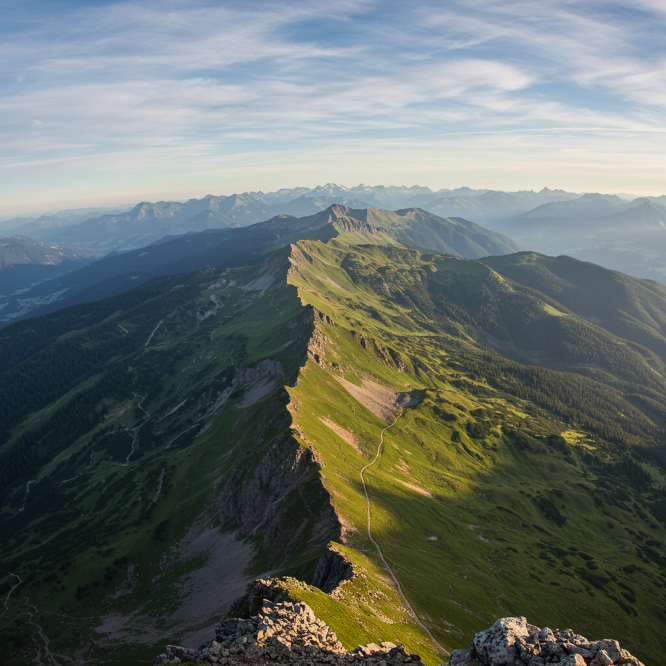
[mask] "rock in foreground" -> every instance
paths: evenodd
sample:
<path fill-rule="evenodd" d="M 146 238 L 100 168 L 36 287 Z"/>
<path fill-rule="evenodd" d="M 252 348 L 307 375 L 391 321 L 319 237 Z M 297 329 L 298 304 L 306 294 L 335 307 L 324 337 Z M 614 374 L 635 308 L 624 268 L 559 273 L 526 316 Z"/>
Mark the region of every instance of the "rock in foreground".
<path fill-rule="evenodd" d="M 405 663 L 414 666 L 423 666 L 419 656 L 407 653 L 404 647 L 385 642 L 380 645 L 372 644 L 357 647 L 353 652 L 348 652 L 338 640 L 336 635 L 324 622 L 317 618 L 311 608 L 306 603 L 272 602 L 264 599 L 259 615 L 246 618 L 223 618 L 216 626 L 216 640 L 198 650 L 175 646 L 167 646 L 166 653 L 158 656 L 156 664 L 169 664 L 183 662 L 206 663 L 239 666 L 243 664 L 263 664 L 277 662 L 286 662 L 311 666 L 339 666 L 368 660 L 379 666 L 400 666 Z"/>
<path fill-rule="evenodd" d="M 608 639 L 591 641 L 575 633 L 571 630 L 553 631 L 546 627 L 541 629 L 528 623 L 524 617 L 509 617 L 498 620 L 492 627 L 475 635 L 469 651 L 455 650 L 450 657 L 449 666 L 543 666 L 556 663 L 562 666 L 644 666 L 641 662 L 626 651 L 621 649 L 617 641 Z"/>

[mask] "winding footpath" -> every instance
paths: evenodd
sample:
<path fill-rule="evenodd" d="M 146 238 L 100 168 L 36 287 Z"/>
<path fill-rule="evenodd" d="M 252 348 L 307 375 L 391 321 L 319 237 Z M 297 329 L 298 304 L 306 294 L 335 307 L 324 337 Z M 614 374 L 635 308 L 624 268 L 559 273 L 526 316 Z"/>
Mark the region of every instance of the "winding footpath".
<path fill-rule="evenodd" d="M 360 472 L 360 477 L 362 482 L 367 504 L 367 531 L 369 539 L 375 546 L 380 557 L 391 577 L 408 609 L 410 615 L 416 622 L 427 634 L 433 642 L 446 657 L 451 655 L 434 637 L 430 631 L 421 621 L 407 599 L 393 571 L 384 556 L 379 545 L 373 538 L 371 528 L 371 506 L 366 485 L 364 479 L 364 471 L 374 465 L 378 459 L 382 448 L 384 437 L 384 433 L 395 425 L 404 412 L 401 412 L 395 420 L 388 426 L 381 431 L 380 441 L 378 446 L 376 455 L 372 462 L 363 467 Z"/>
<path fill-rule="evenodd" d="M 36 630 L 44 645 L 44 651 L 50 662 L 56 666 L 61 666 L 55 658 L 65 659 L 71 662 L 72 660 L 68 657 L 53 653 L 50 649 L 50 641 L 45 634 L 41 625 L 34 621 L 35 616 L 40 612 L 34 605 L 29 603 L 29 597 L 23 597 L 26 606 L 34 611 L 34 613 L 27 611 L 21 612 L 17 612 L 18 616 L 24 615 L 29 617 L 28 621 Z M 4 610 L 0 617 L 1 617 L 7 612 L 9 599 L 12 592 L 24 582 L 18 575 L 11 572 L 7 572 L 12 576 L 19 580 L 10 590 L 4 602 Z M 35 644 L 37 652 L 36 663 L 43 666 L 42 659 L 42 652 L 40 647 L 35 640 Z"/>

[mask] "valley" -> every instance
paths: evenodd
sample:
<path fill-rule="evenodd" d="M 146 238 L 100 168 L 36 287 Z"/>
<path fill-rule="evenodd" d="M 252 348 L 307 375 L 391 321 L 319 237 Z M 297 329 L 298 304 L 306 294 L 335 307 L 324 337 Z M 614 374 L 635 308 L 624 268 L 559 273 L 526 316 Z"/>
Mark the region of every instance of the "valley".
<path fill-rule="evenodd" d="M 13 323 L 0 331 L 0 526 L 1 592 L 0 647 L 4 663 L 150 664 L 167 642 L 195 646 L 208 639 L 213 626 L 254 577 L 284 576 L 278 586 L 289 599 L 305 602 L 333 629 L 346 649 L 373 641 L 401 642 L 432 666 L 502 615 L 524 615 L 540 626 L 571 627 L 590 635 L 610 634 L 646 663 L 655 662 L 663 648 L 666 546 L 666 412 L 666 287 L 570 259 L 543 257 L 462 222 L 411 211 L 360 210 L 341 206 L 307 219 L 279 218 L 266 237 L 246 236 L 247 254 L 224 255 L 222 243 L 206 251 L 219 254 L 217 265 L 182 265 L 185 270 L 150 276 L 131 289 Z M 345 559 L 353 575 L 342 582 L 312 587 L 323 552 Z"/>

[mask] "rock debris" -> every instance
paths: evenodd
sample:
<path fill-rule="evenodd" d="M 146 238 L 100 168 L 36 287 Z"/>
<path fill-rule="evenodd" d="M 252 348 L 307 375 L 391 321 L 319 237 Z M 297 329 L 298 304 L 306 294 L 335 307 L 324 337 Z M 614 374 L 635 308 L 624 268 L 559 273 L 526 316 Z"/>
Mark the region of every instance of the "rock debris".
<path fill-rule="evenodd" d="M 225 666 L 239 666 L 247 664 L 263 665 L 276 662 L 293 663 L 299 666 L 340 666 L 360 662 L 378 666 L 423 666 L 419 655 L 408 653 L 402 645 L 398 646 L 388 642 L 359 646 L 353 651 L 347 651 L 338 640 L 336 634 L 322 621 L 316 617 L 312 609 L 306 603 L 274 602 L 265 599 L 258 615 L 247 618 L 223 618 L 215 627 L 216 640 L 196 650 L 175 646 L 167 646 L 165 653 L 157 656 L 156 665 L 186 662 L 218 664 Z"/>
<path fill-rule="evenodd" d="M 451 655 L 447 666 L 545 666 L 549 664 L 558 664 L 562 666 L 644 666 L 641 662 L 625 650 L 621 649 L 618 641 L 609 639 L 591 641 L 569 629 L 565 630 L 552 630 L 547 627 L 541 629 L 528 623 L 525 617 L 508 617 L 497 620 L 490 628 L 476 634 L 468 650 L 454 650 Z"/>

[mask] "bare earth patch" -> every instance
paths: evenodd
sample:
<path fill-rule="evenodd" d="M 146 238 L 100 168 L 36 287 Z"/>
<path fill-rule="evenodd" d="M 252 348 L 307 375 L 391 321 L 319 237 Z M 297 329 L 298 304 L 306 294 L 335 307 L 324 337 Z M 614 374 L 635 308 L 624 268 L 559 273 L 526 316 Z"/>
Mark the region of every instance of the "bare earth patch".
<path fill-rule="evenodd" d="M 424 496 L 434 499 L 433 495 L 427 490 L 415 485 L 396 479 L 399 483 L 415 491 Z"/>
<path fill-rule="evenodd" d="M 409 475 L 409 467 L 407 463 L 402 459 L 399 459 L 399 463 L 395 465 L 396 468 L 406 474 Z"/>
<path fill-rule="evenodd" d="M 395 390 L 382 386 L 370 380 L 364 379 L 362 387 L 357 386 L 345 379 L 334 375 L 335 379 L 346 389 L 349 394 L 370 411 L 383 420 L 388 422 L 391 418 L 393 412 L 404 407 L 410 401 L 410 397 L 408 393 L 395 391 Z"/>
<path fill-rule="evenodd" d="M 114 410 L 106 415 L 104 419 L 104 423 L 109 423 L 119 418 L 127 409 L 131 407 L 133 401 L 126 401 L 120 405 Z"/>
<path fill-rule="evenodd" d="M 335 282 L 331 279 L 327 277 L 326 276 L 325 280 L 327 283 L 346 293 L 351 293 L 346 289 L 342 287 L 342 286 Z"/>
<path fill-rule="evenodd" d="M 214 625 L 227 610 L 232 601 L 243 594 L 248 583 L 256 578 L 245 573 L 247 566 L 256 552 L 253 546 L 236 539 L 233 534 L 222 534 L 215 528 L 192 529 L 189 534 L 163 558 L 159 571 L 153 577 L 152 583 L 155 588 L 167 586 L 173 589 L 180 602 L 177 609 L 172 614 L 157 618 L 142 614 L 141 609 L 129 616 L 113 611 L 103 615 L 101 624 L 94 630 L 110 641 L 150 644 L 171 642 L 175 636 L 181 645 L 196 647 L 214 636 Z M 183 575 L 175 582 L 171 579 L 174 569 L 191 560 L 199 561 L 201 565 Z M 267 577 L 272 572 L 266 572 L 258 577 Z"/>
<path fill-rule="evenodd" d="M 355 449 L 360 454 L 362 453 L 352 433 L 331 421 L 327 419 L 319 417 L 319 419 L 324 425 L 335 433 L 339 437 Z"/>

